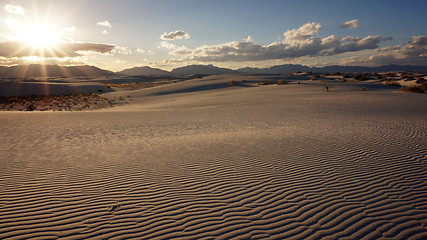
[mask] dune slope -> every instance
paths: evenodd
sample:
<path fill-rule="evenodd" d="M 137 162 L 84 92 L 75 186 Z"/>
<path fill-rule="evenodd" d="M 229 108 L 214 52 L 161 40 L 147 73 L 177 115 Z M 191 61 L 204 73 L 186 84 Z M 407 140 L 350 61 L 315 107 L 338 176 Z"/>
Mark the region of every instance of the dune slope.
<path fill-rule="evenodd" d="M 401 93 L 389 90 L 360 92 L 357 84 L 334 84 L 329 92 L 323 92 L 324 84 L 312 83 L 266 86 L 227 86 L 231 76 L 184 82 L 156 88 L 123 93 L 132 96 L 134 103 L 116 108 L 84 112 L 0 112 L 0 239 L 88 239 L 92 238 L 115 239 L 421 239 L 427 238 L 427 111 L 426 95 Z"/>

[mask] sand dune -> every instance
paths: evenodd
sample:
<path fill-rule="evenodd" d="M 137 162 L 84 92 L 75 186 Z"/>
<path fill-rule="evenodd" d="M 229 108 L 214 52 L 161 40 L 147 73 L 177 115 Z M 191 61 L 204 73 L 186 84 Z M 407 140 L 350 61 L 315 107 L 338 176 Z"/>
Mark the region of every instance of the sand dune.
<path fill-rule="evenodd" d="M 226 75 L 186 81 L 154 88 L 104 94 L 112 97 L 131 96 L 134 101 L 128 105 L 86 112 L 0 112 L 0 239 L 284 239 L 427 239 L 427 111 L 427 102 L 424 94 L 399 93 L 386 86 L 379 88 L 363 83 L 330 83 L 330 92 L 323 92 L 325 83 L 305 81 L 297 84 L 257 86 L 255 82 L 272 76 L 241 76 Z M 236 79 L 240 85 L 229 87 L 230 79 Z M 359 91 L 362 86 L 367 86 L 364 92 Z"/>
<path fill-rule="evenodd" d="M 103 84 L 95 82 L 53 82 L 31 81 L 0 81 L 0 96 L 8 97 L 15 96 L 22 96 L 41 95 L 48 96 L 52 95 L 69 94 L 94 93 L 95 92 L 108 92 L 112 91 Z"/>

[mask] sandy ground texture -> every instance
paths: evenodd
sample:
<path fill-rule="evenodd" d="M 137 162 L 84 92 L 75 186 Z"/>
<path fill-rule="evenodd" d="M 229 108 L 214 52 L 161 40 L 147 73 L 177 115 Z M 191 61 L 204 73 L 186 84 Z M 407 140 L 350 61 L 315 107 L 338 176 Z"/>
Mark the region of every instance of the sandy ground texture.
<path fill-rule="evenodd" d="M 362 83 L 321 82 L 295 79 L 283 85 L 256 85 L 260 81 L 278 80 L 279 76 L 243 76 L 224 75 L 186 81 L 154 88 L 102 94 L 107 97 L 131 96 L 131 104 L 92 111 L 74 112 L 0 112 L 0 239 L 427 239 L 427 101 L 425 94 L 398 92 L 391 86 Z M 228 84 L 234 79 L 238 84 Z"/>

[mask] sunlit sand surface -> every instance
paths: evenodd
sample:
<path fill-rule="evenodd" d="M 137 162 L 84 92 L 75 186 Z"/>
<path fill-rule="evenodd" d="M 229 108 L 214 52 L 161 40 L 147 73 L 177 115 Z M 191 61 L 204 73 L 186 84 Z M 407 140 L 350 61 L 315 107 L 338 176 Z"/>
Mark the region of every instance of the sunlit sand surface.
<path fill-rule="evenodd" d="M 131 97 L 130 104 L 92 111 L 74 112 L 0 112 L 0 239 L 265 239 L 427 239 L 427 101 L 425 94 L 403 93 L 389 86 L 361 83 L 322 82 L 296 78 L 283 85 L 257 85 L 258 81 L 280 80 L 280 76 L 223 75 L 207 77 L 151 88 L 102 94 L 107 97 Z M 230 87 L 230 80 L 238 83 Z M 330 88 L 325 93 L 325 83 Z"/>

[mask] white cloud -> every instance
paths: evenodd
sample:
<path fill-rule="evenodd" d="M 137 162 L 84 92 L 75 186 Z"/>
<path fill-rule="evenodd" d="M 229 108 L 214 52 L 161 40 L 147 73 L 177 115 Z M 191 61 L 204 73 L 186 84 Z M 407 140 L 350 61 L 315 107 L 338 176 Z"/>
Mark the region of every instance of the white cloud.
<path fill-rule="evenodd" d="M 148 50 L 147 53 L 150 55 L 154 55 L 154 52 L 152 50 Z"/>
<path fill-rule="evenodd" d="M 79 42 L 73 42 L 71 41 L 58 43 L 55 48 L 52 48 L 48 51 L 34 51 L 33 47 L 29 45 L 19 41 L 8 41 L 4 42 L 0 42 L 0 56 L 7 58 L 13 58 L 32 57 L 55 58 L 78 57 L 83 55 L 88 52 L 106 54 L 112 52 L 116 46 L 108 44 L 97 43 Z"/>
<path fill-rule="evenodd" d="M 340 24 L 340 27 L 343 28 L 352 29 L 350 28 L 355 28 L 359 27 L 359 20 L 357 19 L 353 19 L 355 20 L 348 21 Z"/>
<path fill-rule="evenodd" d="M 177 45 L 164 41 L 162 41 L 161 43 L 160 41 L 159 48 L 161 47 L 169 49 L 173 49 L 177 48 Z"/>
<path fill-rule="evenodd" d="M 246 42 L 253 42 L 252 38 L 253 37 L 249 36 L 245 39 L 242 39 Z"/>
<path fill-rule="evenodd" d="M 25 10 L 20 6 L 16 5 L 7 4 L 4 6 L 4 10 L 10 13 L 14 14 L 18 14 L 20 15 L 25 14 Z"/>
<path fill-rule="evenodd" d="M 126 47 L 124 47 L 116 46 L 112 51 L 111 53 L 118 54 L 128 55 L 132 54 L 132 50 L 130 48 Z"/>
<path fill-rule="evenodd" d="M 81 65 L 86 63 L 79 57 L 71 58 L 50 58 L 36 57 L 14 58 L 4 58 L 0 57 L 0 64 L 3 65 L 20 65 L 35 64 L 56 65 L 61 65 L 59 66 L 66 65 L 66 66 L 73 65 Z"/>
<path fill-rule="evenodd" d="M 169 49 L 174 51 L 169 52 L 169 54 L 176 55 L 186 55 L 191 53 L 192 51 L 187 48 L 188 47 L 182 46 L 178 47 L 177 45 L 164 41 L 163 41 L 159 44 L 159 48 L 161 47 Z"/>
<path fill-rule="evenodd" d="M 97 25 L 104 26 L 105 27 L 112 28 L 111 24 L 106 20 L 102 21 L 104 22 L 97 22 Z"/>
<path fill-rule="evenodd" d="M 192 53 L 192 51 L 191 50 L 186 48 L 187 47 L 182 47 L 178 48 L 170 54 L 175 55 L 187 55 Z"/>
<path fill-rule="evenodd" d="M 137 53 L 144 54 L 145 52 L 145 50 L 143 49 L 137 48 L 136 51 Z"/>
<path fill-rule="evenodd" d="M 62 30 L 62 31 L 67 32 L 75 32 L 76 28 L 75 26 L 70 26 L 72 27 L 64 27 Z"/>
<path fill-rule="evenodd" d="M 363 57 L 355 56 L 347 58 L 342 60 L 342 64 L 353 65 L 367 65 L 374 66 L 391 64 L 412 65 L 425 65 L 427 61 L 427 36 L 413 36 L 410 41 L 408 41 L 404 46 L 399 45 L 392 47 L 388 47 L 376 49 L 373 54 L 367 57 Z"/>
<path fill-rule="evenodd" d="M 104 31 L 100 32 L 104 35 L 108 35 L 110 33 L 106 30 L 102 30 Z"/>
<path fill-rule="evenodd" d="M 189 39 L 191 36 L 183 31 L 182 30 L 178 30 L 174 32 L 166 33 L 166 32 L 160 36 L 161 39 L 166 40 L 184 39 Z"/>
<path fill-rule="evenodd" d="M 318 32 L 322 27 L 319 23 L 311 22 L 313 23 L 308 22 L 310 23 L 305 24 L 299 28 L 286 31 L 284 34 L 285 40 L 288 44 L 296 43 L 307 40 L 309 37 L 313 35 L 318 33 Z"/>
<path fill-rule="evenodd" d="M 212 46 L 201 46 L 191 51 L 191 55 L 181 60 L 183 61 L 216 62 L 232 62 L 278 60 L 288 60 L 303 57 L 331 56 L 347 52 L 354 52 L 369 49 L 379 48 L 378 44 L 382 41 L 382 36 L 370 36 L 363 38 L 349 36 L 345 37 L 337 37 L 333 35 L 324 38 L 318 37 L 314 37 L 322 27 L 319 23 L 308 23 L 299 28 L 284 32 L 284 40 L 265 45 L 254 43 L 250 37 L 242 41 L 235 41 Z M 186 52 L 188 55 L 190 52 Z"/>

